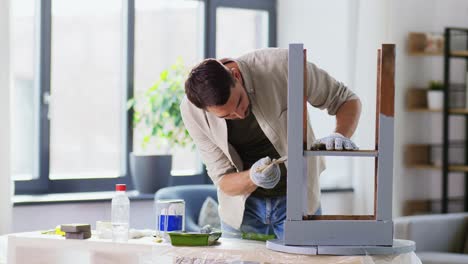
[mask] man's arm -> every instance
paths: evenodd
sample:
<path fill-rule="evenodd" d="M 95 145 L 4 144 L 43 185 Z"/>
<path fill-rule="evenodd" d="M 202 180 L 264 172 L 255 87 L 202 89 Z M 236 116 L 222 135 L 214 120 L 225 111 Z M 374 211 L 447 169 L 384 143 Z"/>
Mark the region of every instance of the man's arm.
<path fill-rule="evenodd" d="M 226 194 L 232 196 L 239 195 L 243 195 L 252 193 L 258 186 L 251 180 L 250 175 L 250 170 L 246 170 L 241 172 L 229 173 L 222 176 L 218 183 L 221 190 Z"/>
<path fill-rule="evenodd" d="M 215 142 L 208 138 L 204 130 L 201 126 L 203 122 L 200 117 L 196 115 L 196 110 L 191 109 L 191 104 L 185 96 L 180 107 L 182 118 L 186 128 L 198 149 L 204 164 L 206 165 L 208 175 L 212 180 L 215 185 L 219 187 L 219 183 L 225 174 L 235 170 L 234 166 Z"/>
<path fill-rule="evenodd" d="M 352 136 L 356 128 L 360 117 L 361 105 L 358 97 L 342 83 L 337 81 L 325 71 L 319 68 L 312 63 L 307 63 L 308 82 L 307 89 L 308 101 L 311 105 L 320 109 L 326 109 L 330 115 L 336 115 L 336 128 L 334 133 L 326 137 L 315 140 L 312 144 L 311 149 L 316 150 L 356 150 L 359 148 L 349 138 Z"/>
<path fill-rule="evenodd" d="M 258 160 L 252 165 L 250 169 L 239 173 L 231 173 L 226 174 L 220 179 L 219 184 L 222 191 L 227 194 L 232 196 L 237 195 L 247 195 L 253 192 L 258 186 L 267 189 L 272 189 L 277 185 L 281 177 L 281 171 L 279 165 L 276 163 L 272 162 L 271 158 L 267 156 Z"/>
<path fill-rule="evenodd" d="M 335 132 L 339 133 L 348 138 L 350 138 L 354 133 L 358 124 L 361 112 L 361 103 L 359 99 L 353 99 L 347 101 L 340 106 L 336 114 L 336 127 Z"/>
<path fill-rule="evenodd" d="M 230 173 L 230 171 L 235 171 L 235 169 L 229 160 L 224 154 L 219 147 L 206 136 L 201 129 L 198 123 L 187 108 L 188 101 L 186 104 L 181 104 L 180 108 L 185 126 L 193 140 L 199 151 L 203 161 L 207 168 L 208 174 L 213 181 L 214 184 L 220 188 L 223 193 L 233 196 L 244 194 L 249 194 L 254 191 L 257 187 L 250 178 L 250 171 L 248 170 L 238 173 L 236 172 Z M 184 100 L 188 100 L 185 97 Z"/>

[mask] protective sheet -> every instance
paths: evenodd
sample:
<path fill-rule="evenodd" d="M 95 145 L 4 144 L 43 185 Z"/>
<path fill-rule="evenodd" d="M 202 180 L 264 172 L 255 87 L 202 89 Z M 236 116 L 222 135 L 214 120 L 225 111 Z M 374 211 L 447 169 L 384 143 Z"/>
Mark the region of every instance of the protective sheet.
<path fill-rule="evenodd" d="M 54 235 L 41 235 L 38 231 L 29 233 L 13 234 L 8 236 L 8 249 L 1 247 L 0 256 L 5 256 L 8 250 L 8 264 L 37 264 L 41 263 L 56 264 L 60 263 L 73 264 L 116 264 L 120 263 L 131 264 L 163 264 L 167 263 L 194 264 L 243 264 L 289 263 L 294 264 L 317 263 L 341 263 L 346 264 L 350 263 L 363 264 L 409 263 L 420 264 L 421 262 L 414 253 L 410 253 L 399 255 L 377 256 L 311 256 L 290 254 L 272 251 L 266 248 L 264 242 L 245 240 L 221 238 L 219 243 L 213 246 L 203 247 L 175 247 L 168 243 L 155 243 L 153 238 L 147 237 L 131 240 L 127 243 L 114 243 L 108 239 L 66 240 L 62 237 Z"/>
<path fill-rule="evenodd" d="M 417 256 L 414 251 L 410 253 L 403 254 L 399 255 L 383 256 L 365 256 L 364 255 L 362 264 L 381 264 L 385 263 L 400 264 L 408 263 L 415 264 L 422 264 L 421 260 Z"/>
<path fill-rule="evenodd" d="M 139 264 L 171 263 L 184 264 L 261 264 L 286 263 L 295 264 L 316 263 L 320 264 L 325 263 L 356 264 L 420 264 L 422 263 L 414 252 L 399 255 L 377 256 L 326 256 L 322 255 L 310 256 L 280 253 L 269 251 L 265 252 L 261 251 L 252 256 L 246 256 L 240 253 L 236 254 L 223 252 L 214 252 L 209 249 L 205 249 L 201 252 L 199 249 L 189 248 L 176 248 L 162 252 L 158 248 L 154 248 L 152 255 L 144 255 L 139 257 Z"/>

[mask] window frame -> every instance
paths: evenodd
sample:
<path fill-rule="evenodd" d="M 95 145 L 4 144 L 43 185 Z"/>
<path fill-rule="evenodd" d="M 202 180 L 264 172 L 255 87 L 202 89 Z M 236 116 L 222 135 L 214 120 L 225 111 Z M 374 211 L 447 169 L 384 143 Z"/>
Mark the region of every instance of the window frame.
<path fill-rule="evenodd" d="M 217 19 L 216 14 L 217 8 L 222 7 L 238 8 L 242 9 L 266 11 L 268 14 L 268 47 L 277 47 L 277 9 L 276 0 L 207 0 L 208 4 L 205 5 L 205 33 L 205 57 L 210 58 L 216 58 L 216 33 Z"/>
<path fill-rule="evenodd" d="M 122 167 L 123 175 L 116 178 L 74 179 L 67 179 L 53 180 L 49 178 L 50 169 L 49 165 L 50 157 L 50 121 L 48 117 L 49 106 L 47 98 L 50 93 L 51 75 L 51 60 L 52 0 L 37 0 L 35 18 L 36 23 L 35 64 L 34 96 L 36 115 L 35 127 L 37 143 L 34 147 L 34 168 L 32 180 L 15 180 L 15 195 L 28 194 L 38 194 L 84 192 L 112 191 L 117 183 L 126 183 L 130 191 L 134 188 L 129 172 L 129 155 L 133 147 L 133 132 L 132 123 L 133 111 L 127 111 L 125 103 L 122 107 L 121 115 L 123 136 L 122 144 L 123 150 L 121 159 L 123 162 Z M 269 18 L 269 46 L 273 47 L 277 45 L 276 33 L 277 27 L 276 23 L 277 19 L 276 0 L 196 0 L 204 2 L 205 6 L 204 42 L 204 58 L 216 57 L 216 8 L 221 7 L 228 7 L 267 11 Z M 123 46 L 122 51 L 123 55 L 122 88 L 122 101 L 125 102 L 133 96 L 134 66 L 135 0 L 122 0 L 123 26 Z M 200 174 L 171 177 L 170 185 L 193 184 L 202 184 L 211 183 L 204 166 Z"/>

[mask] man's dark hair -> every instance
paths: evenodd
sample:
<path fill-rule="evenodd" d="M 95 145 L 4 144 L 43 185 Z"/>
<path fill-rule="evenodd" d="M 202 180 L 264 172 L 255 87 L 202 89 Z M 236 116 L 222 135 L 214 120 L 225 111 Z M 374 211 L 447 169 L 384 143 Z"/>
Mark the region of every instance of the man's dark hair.
<path fill-rule="evenodd" d="M 220 106 L 225 104 L 228 100 L 231 93 L 230 89 L 234 86 L 235 81 L 231 74 L 221 63 L 214 59 L 206 59 L 192 69 L 185 83 L 185 92 L 189 100 L 198 108 L 205 109 L 210 106 Z"/>

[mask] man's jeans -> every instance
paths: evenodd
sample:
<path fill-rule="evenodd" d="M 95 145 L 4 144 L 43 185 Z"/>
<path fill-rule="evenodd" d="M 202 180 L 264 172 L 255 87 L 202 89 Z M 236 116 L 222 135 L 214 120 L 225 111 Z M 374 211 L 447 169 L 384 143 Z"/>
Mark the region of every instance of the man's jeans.
<path fill-rule="evenodd" d="M 268 198 L 250 196 L 246 201 L 243 220 L 239 231 L 221 221 L 221 225 L 223 234 L 223 237 L 231 237 L 240 238 L 242 233 L 273 234 L 275 234 L 277 238 L 283 238 L 284 222 L 286 218 L 286 196 L 283 196 Z M 320 206 L 319 208 L 315 213 L 315 215 L 322 215 L 321 208 Z"/>

